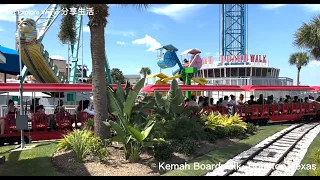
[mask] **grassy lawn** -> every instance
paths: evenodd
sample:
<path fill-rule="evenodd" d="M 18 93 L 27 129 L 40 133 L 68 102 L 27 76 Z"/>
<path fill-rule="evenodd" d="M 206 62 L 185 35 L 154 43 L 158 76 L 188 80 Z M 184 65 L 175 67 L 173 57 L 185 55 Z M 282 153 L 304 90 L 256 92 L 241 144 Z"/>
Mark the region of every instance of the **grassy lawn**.
<path fill-rule="evenodd" d="M 211 165 L 222 164 L 228 160 L 232 158 L 238 154 L 248 149 L 257 144 L 266 138 L 270 136 L 279 131 L 289 126 L 273 125 L 275 126 L 264 126 L 259 128 L 259 132 L 255 135 L 251 136 L 248 138 L 232 144 L 226 147 L 222 147 L 207 154 L 203 156 L 197 158 L 193 160 L 189 163 L 190 165 L 190 169 L 188 170 L 176 170 L 170 171 L 167 173 L 163 174 L 163 176 L 200 176 L 204 175 L 211 170 L 199 169 L 194 169 L 193 165 L 194 161 L 202 165 L 208 164 Z"/>
<path fill-rule="evenodd" d="M 313 141 L 309 147 L 307 152 L 304 158 L 301 162 L 300 164 L 306 164 L 304 165 L 311 164 L 309 165 L 313 164 L 313 156 L 318 149 L 320 149 L 320 136 L 318 135 Z M 294 176 L 310 176 L 310 171 L 306 170 L 302 169 L 304 170 L 297 170 Z M 319 168 L 320 168 L 320 167 L 316 167 Z"/>
<path fill-rule="evenodd" d="M 0 147 L 0 156 L 5 156 L 6 160 L 5 164 L 0 165 L 0 176 L 60 176 L 64 175 L 55 171 L 51 164 L 51 159 L 53 154 L 56 150 L 57 142 L 45 142 L 41 143 L 32 143 L 37 146 L 30 150 L 28 150 L 11 152 L 11 149 L 15 148 L 17 145 Z M 30 146 L 29 144 L 25 146 Z"/>
<path fill-rule="evenodd" d="M 6 156 L 6 160 L 5 164 L 0 165 L 0 176 L 61 176 L 64 175 L 54 170 L 51 163 L 51 158 L 56 149 L 57 143 L 53 142 L 42 142 L 44 143 L 31 144 L 37 146 L 30 150 L 11 152 L 11 150 L 16 146 L 8 146 L 0 147 L 0 156 Z M 215 164 L 222 163 L 236 155 L 258 143 L 267 137 L 287 127 L 288 126 L 282 126 L 265 126 L 259 128 L 259 133 L 246 139 L 232 144 L 226 147 L 222 147 L 206 155 L 200 157 L 192 161 L 194 162 L 198 162 L 201 164 Z M 208 171 L 204 170 L 175 170 L 169 172 L 163 175 L 176 176 L 188 176 L 203 175 Z M 320 143 L 320 138 L 318 138 L 318 142 Z"/>

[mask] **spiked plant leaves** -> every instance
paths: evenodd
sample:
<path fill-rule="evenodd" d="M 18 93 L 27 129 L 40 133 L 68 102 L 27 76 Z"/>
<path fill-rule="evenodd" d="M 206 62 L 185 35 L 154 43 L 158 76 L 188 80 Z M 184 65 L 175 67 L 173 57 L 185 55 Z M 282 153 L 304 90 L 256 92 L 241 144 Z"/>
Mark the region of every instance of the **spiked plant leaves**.
<path fill-rule="evenodd" d="M 155 98 L 156 102 L 159 107 L 164 107 L 165 106 L 165 102 L 164 99 L 163 99 L 161 94 L 157 91 L 155 93 Z"/>
<path fill-rule="evenodd" d="M 125 96 L 123 88 L 121 84 L 121 83 L 118 82 L 117 85 L 117 89 L 116 93 L 119 98 L 121 102 L 125 102 Z"/>
<path fill-rule="evenodd" d="M 127 117 L 128 120 L 130 120 L 131 116 L 132 109 L 136 99 L 140 91 L 143 87 L 144 86 L 145 78 L 142 78 L 142 79 L 138 81 L 136 85 L 134 87 L 133 91 L 130 91 L 125 102 L 123 111 Z"/>
<path fill-rule="evenodd" d="M 169 108 L 173 113 L 178 114 L 182 113 L 184 107 L 184 103 L 183 94 L 181 89 L 179 89 L 179 86 L 176 80 L 173 80 L 171 84 L 171 86 L 167 100 L 167 101 L 169 104 Z"/>
<path fill-rule="evenodd" d="M 145 140 L 148 136 L 150 133 L 150 132 L 155 124 L 155 121 L 152 121 L 150 126 L 149 126 L 144 130 L 140 132 L 140 131 L 131 126 L 129 126 L 129 129 L 134 138 L 139 142 L 141 142 Z"/>

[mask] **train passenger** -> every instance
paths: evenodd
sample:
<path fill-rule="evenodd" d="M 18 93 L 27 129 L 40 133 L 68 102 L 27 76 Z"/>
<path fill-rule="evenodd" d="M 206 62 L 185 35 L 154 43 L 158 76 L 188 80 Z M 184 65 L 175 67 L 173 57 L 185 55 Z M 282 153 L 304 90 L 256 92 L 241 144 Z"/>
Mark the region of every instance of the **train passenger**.
<path fill-rule="evenodd" d="M 299 103 L 300 101 L 298 97 L 299 96 L 294 96 L 293 101 L 291 102 L 295 103 Z"/>
<path fill-rule="evenodd" d="M 266 100 L 263 98 L 263 94 L 260 94 L 258 100 L 257 99 L 257 104 L 266 104 Z"/>
<path fill-rule="evenodd" d="M 198 103 L 199 107 L 203 107 L 204 99 L 201 95 L 198 100 Z"/>
<path fill-rule="evenodd" d="M 223 98 L 219 98 L 219 101 L 217 101 L 217 106 L 222 106 Z"/>
<path fill-rule="evenodd" d="M 90 115 L 94 115 L 94 111 L 93 110 L 89 110 L 90 102 L 89 100 L 85 100 L 84 102 L 83 111 L 84 112 L 88 113 Z"/>
<path fill-rule="evenodd" d="M 229 98 L 228 96 L 224 96 L 224 98 L 221 104 L 221 106 L 228 108 Z"/>
<path fill-rule="evenodd" d="M 212 98 L 210 98 L 210 102 L 209 106 L 214 106 L 214 99 Z"/>
<path fill-rule="evenodd" d="M 258 103 L 255 101 L 254 100 L 254 95 L 251 95 L 250 98 L 250 100 L 248 100 L 247 104 L 251 105 L 256 104 Z"/>
<path fill-rule="evenodd" d="M 240 93 L 239 100 L 237 101 L 239 105 L 244 105 L 245 101 L 244 103 L 244 96 L 245 95 L 241 94 Z"/>
<path fill-rule="evenodd" d="M 14 101 L 10 99 L 8 102 L 8 113 L 6 114 L 16 114 L 17 113 L 17 109 L 14 104 Z"/>
<path fill-rule="evenodd" d="M 205 97 L 203 102 L 203 106 L 201 107 L 209 107 L 209 97 Z"/>
<path fill-rule="evenodd" d="M 234 105 L 232 106 L 238 105 L 238 101 L 237 103 L 236 98 L 234 95 L 230 95 L 231 100 L 228 102 L 228 105 Z"/>
<path fill-rule="evenodd" d="M 278 104 L 284 104 L 283 99 L 281 96 L 278 102 Z"/>
<path fill-rule="evenodd" d="M 55 107 L 54 114 L 60 113 L 65 111 L 64 107 L 63 106 L 63 100 L 59 100 L 58 103 L 59 104 Z"/>
<path fill-rule="evenodd" d="M 196 97 L 193 95 L 192 95 L 190 100 L 189 101 L 189 106 L 194 106 L 198 107 L 198 103 L 196 101 Z"/>

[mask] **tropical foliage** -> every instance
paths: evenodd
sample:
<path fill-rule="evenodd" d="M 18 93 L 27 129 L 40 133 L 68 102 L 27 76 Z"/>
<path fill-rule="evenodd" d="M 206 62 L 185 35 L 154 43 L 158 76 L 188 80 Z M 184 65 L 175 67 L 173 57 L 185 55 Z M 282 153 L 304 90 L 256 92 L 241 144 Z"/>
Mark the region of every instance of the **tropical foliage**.
<path fill-rule="evenodd" d="M 109 137 L 110 133 L 108 128 L 104 127 L 103 123 L 108 117 L 107 104 L 106 83 L 105 79 L 106 74 L 104 66 L 103 66 L 106 61 L 105 42 L 105 28 L 107 24 L 107 19 L 109 15 L 109 6 L 106 4 L 61 4 L 61 9 L 65 8 L 76 7 L 85 7 L 93 9 L 93 15 L 88 15 L 89 20 L 88 24 L 90 31 L 90 43 L 92 62 L 92 79 L 93 93 L 95 101 L 94 106 L 95 111 L 94 122 L 95 129 L 94 127 L 95 134 L 104 139 Z M 60 31 L 58 36 L 60 40 L 63 44 L 72 43 L 76 41 L 76 16 L 69 14 L 62 17 L 60 28 Z M 147 8 L 150 4 L 130 4 L 130 5 L 138 8 L 139 9 Z M 129 6 L 128 3 L 121 6 Z"/>
<path fill-rule="evenodd" d="M 310 58 L 309 59 L 308 53 L 304 52 L 296 52 L 298 53 L 294 53 L 290 55 L 289 62 L 290 65 L 295 65 L 297 68 L 297 85 L 300 85 L 300 73 L 303 66 L 307 66 L 309 62 Z"/>
<path fill-rule="evenodd" d="M 122 71 L 121 70 L 117 68 L 112 68 L 110 74 L 111 72 L 111 76 L 112 78 L 114 83 L 118 83 L 118 82 L 122 84 L 126 83 L 125 82 L 125 78 Z"/>
<path fill-rule="evenodd" d="M 142 67 L 139 73 L 144 76 L 142 77 L 145 78 L 152 73 L 151 72 L 151 71 L 149 67 Z"/>
<path fill-rule="evenodd" d="M 311 21 L 307 23 L 303 23 L 303 24 L 296 32 L 294 38 L 294 43 L 297 47 L 308 50 L 314 59 L 319 60 L 320 60 L 320 32 L 319 34 L 320 28 L 320 14 L 318 15 L 313 17 Z"/>

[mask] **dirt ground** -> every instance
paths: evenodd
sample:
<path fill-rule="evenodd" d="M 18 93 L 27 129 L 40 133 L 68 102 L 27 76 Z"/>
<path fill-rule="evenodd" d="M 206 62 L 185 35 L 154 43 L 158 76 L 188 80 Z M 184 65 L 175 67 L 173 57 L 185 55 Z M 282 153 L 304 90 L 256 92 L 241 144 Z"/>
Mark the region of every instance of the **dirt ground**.
<path fill-rule="evenodd" d="M 159 162 L 153 159 L 151 154 L 147 152 L 142 153 L 140 156 L 140 161 L 137 163 L 130 163 L 123 159 L 123 150 L 118 148 L 110 147 L 111 157 L 105 162 L 101 162 L 95 157 L 89 157 L 85 159 L 84 163 L 80 163 L 76 162 L 74 153 L 70 151 L 66 152 L 58 152 L 54 154 L 52 161 L 53 165 L 58 171 L 71 176 L 158 176 L 164 173 L 166 173 L 158 168 Z M 173 157 L 165 162 L 165 164 L 182 164 L 194 158 L 208 153 L 214 150 L 218 147 L 227 146 L 234 142 L 236 142 L 245 137 L 237 139 L 228 139 L 218 140 L 214 143 L 202 142 L 200 147 L 197 151 L 195 157 L 188 157 L 182 154 L 174 153 Z"/>

